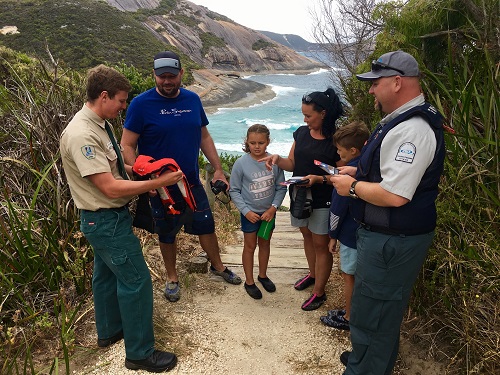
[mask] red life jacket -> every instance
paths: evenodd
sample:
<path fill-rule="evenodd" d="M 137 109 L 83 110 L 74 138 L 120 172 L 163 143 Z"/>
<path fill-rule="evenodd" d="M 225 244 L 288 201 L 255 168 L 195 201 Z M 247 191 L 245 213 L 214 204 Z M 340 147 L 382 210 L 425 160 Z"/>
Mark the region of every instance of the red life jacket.
<path fill-rule="evenodd" d="M 164 158 L 157 160 L 149 156 L 143 155 L 139 155 L 136 160 L 132 168 L 134 174 L 142 178 L 155 178 L 159 176 L 167 170 L 175 172 L 181 169 L 174 159 L 168 158 Z M 193 212 L 196 208 L 196 203 L 188 182 L 186 177 L 183 173 L 181 181 L 177 182 L 177 185 L 186 203 Z M 181 212 L 175 208 L 176 203 L 166 185 L 157 189 L 159 195 L 165 207 L 171 214 L 176 215 L 181 214 Z"/>

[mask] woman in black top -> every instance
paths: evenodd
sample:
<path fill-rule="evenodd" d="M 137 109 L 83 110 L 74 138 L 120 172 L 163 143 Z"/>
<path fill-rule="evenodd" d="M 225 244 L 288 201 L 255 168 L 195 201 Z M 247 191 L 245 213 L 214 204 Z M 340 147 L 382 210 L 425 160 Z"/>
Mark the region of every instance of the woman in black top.
<path fill-rule="evenodd" d="M 304 247 L 309 269 L 309 273 L 294 284 L 295 289 L 302 290 L 314 284 L 311 296 L 302 305 L 302 309 L 307 311 L 314 310 L 320 307 L 326 299 L 325 287 L 330 275 L 333 262 L 332 254 L 328 250 L 329 237 L 328 232 L 329 207 L 333 188 L 327 176 L 329 174 L 313 163 L 317 160 L 336 167 L 340 159 L 332 139 L 336 129 L 336 121 L 343 113 L 342 105 L 338 96 L 332 88 L 328 88 L 325 92 L 314 92 L 303 96 L 302 101 L 302 112 L 307 126 L 302 126 L 293 133 L 294 140 L 287 159 L 276 154 L 263 159 L 269 168 L 274 164 L 285 170 L 293 172 L 293 176 L 304 176 L 303 180 L 309 181 L 300 185 L 292 185 L 290 191 L 291 200 L 293 205 L 294 190 L 308 188 L 312 197 L 312 211 L 309 217 L 302 219 L 291 216 L 291 226 L 299 227 L 304 239 Z"/>

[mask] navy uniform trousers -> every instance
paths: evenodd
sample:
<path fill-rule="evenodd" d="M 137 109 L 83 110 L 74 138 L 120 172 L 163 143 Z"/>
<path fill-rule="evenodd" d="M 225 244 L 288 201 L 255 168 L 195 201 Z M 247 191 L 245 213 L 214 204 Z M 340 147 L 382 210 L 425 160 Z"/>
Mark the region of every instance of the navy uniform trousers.
<path fill-rule="evenodd" d="M 397 356 L 399 347 L 400 327 L 412 290 L 413 286 L 420 271 L 434 236 L 434 232 L 420 235 L 407 236 L 401 235 L 389 235 L 371 231 L 360 227 L 357 231 L 357 247 L 358 255 L 351 309 L 350 324 L 351 343 L 353 348 L 344 375 L 391 375 Z"/>
<path fill-rule="evenodd" d="M 153 294 L 151 276 L 143 255 L 139 240 L 134 234 L 132 228 L 132 218 L 127 207 L 115 209 L 101 209 L 95 212 L 82 210 L 81 215 L 81 230 L 93 248 L 94 254 L 94 266 L 92 284 L 95 309 L 95 318 L 98 337 L 102 339 L 111 337 L 123 330 L 126 353 L 127 359 L 138 360 L 149 357 L 154 352 L 154 339 L 152 315 L 153 311 Z"/>

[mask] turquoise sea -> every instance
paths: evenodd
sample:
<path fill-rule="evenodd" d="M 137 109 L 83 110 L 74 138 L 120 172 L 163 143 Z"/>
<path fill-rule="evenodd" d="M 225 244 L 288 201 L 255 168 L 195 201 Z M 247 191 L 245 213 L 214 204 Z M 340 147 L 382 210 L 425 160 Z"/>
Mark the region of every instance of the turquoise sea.
<path fill-rule="evenodd" d="M 208 129 L 219 153 L 242 154 L 242 144 L 248 127 L 257 123 L 264 124 L 271 130 L 271 142 L 267 149 L 271 153 L 278 153 L 284 156 L 288 155 L 293 139 L 292 134 L 299 126 L 304 125 L 301 109 L 301 100 L 303 95 L 315 91 L 323 91 L 330 87 L 338 88 L 337 84 L 333 81 L 334 77 L 331 71 L 326 69 L 322 69 L 316 72 L 305 75 L 283 74 L 261 75 L 250 76 L 243 78 L 270 85 L 276 94 L 275 98 L 264 103 L 244 108 L 221 108 L 215 113 L 208 115 L 209 122 Z"/>

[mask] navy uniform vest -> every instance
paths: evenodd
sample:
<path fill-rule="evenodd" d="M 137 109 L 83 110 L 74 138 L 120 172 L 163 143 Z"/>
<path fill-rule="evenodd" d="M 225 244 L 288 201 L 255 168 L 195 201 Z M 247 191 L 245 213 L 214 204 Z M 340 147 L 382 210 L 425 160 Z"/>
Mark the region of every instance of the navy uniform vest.
<path fill-rule="evenodd" d="M 438 185 L 444 166 L 445 147 L 442 123 L 444 118 L 435 108 L 427 103 L 412 108 L 393 119 L 381 128 L 380 124 L 372 134 L 363 148 L 357 169 L 356 179 L 360 181 L 378 182 L 382 181 L 380 170 L 380 147 L 383 139 L 389 131 L 399 124 L 414 116 L 423 117 L 429 124 L 433 130 L 437 141 L 434 159 L 425 172 L 419 184 L 411 201 L 400 207 L 381 207 L 366 202 L 361 199 L 351 201 L 353 216 L 360 223 L 371 230 L 378 232 L 397 235 L 414 235 L 428 233 L 434 230 L 437 216 L 436 212 L 435 201 L 438 194 Z"/>

